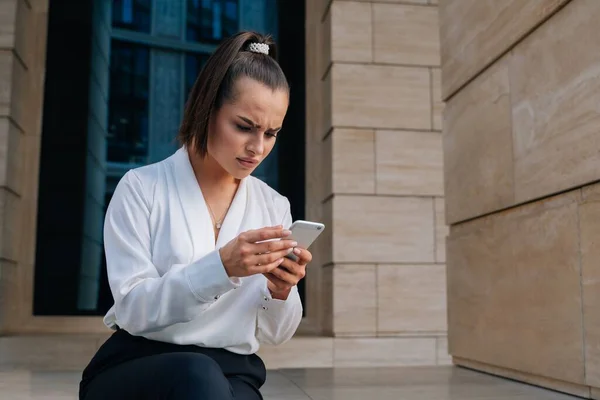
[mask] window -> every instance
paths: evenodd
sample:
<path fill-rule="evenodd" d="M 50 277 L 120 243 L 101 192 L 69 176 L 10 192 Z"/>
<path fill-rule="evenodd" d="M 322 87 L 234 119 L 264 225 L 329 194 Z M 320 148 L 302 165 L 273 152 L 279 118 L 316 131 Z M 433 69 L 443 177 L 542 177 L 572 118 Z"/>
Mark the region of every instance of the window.
<path fill-rule="evenodd" d="M 141 32 L 149 33 L 151 28 L 151 0 L 113 0 L 112 13 L 112 23 L 113 27 L 128 29 Z"/>
<path fill-rule="evenodd" d="M 149 83 L 149 49 L 139 45 L 114 40 L 111 46 L 110 77 L 109 115 L 108 128 L 108 160 L 113 162 L 130 163 L 145 163 L 148 152 L 148 129 Z"/>
<path fill-rule="evenodd" d="M 34 315 L 104 315 L 113 302 L 106 275 L 102 236 L 105 210 L 119 181 L 127 170 L 165 159 L 177 149 L 176 137 L 187 97 L 207 59 L 221 41 L 241 29 L 272 33 L 278 40 L 278 19 L 298 17 L 297 23 L 282 30 L 282 38 L 288 41 L 288 64 L 293 87 L 303 87 L 303 59 L 297 49 L 304 46 L 293 38 L 303 38 L 304 17 L 296 11 L 278 15 L 279 6 L 289 8 L 287 1 L 267 0 L 124 0 L 104 1 L 83 0 L 75 2 L 50 2 L 39 192 L 34 302 Z M 304 97 L 302 91 L 296 90 L 283 132 L 271 154 L 253 174 L 290 198 L 295 219 L 303 218 Z M 71 24 L 73 29 L 65 30 L 63 26 Z"/>
<path fill-rule="evenodd" d="M 209 56 L 205 54 L 187 54 L 185 58 L 185 82 L 184 101 L 186 101 L 197 78 L 200 72 L 204 66 L 207 61 Z"/>
<path fill-rule="evenodd" d="M 187 7 L 186 39 L 189 41 L 217 43 L 223 39 L 234 34 L 238 31 L 238 0 L 188 0 Z"/>

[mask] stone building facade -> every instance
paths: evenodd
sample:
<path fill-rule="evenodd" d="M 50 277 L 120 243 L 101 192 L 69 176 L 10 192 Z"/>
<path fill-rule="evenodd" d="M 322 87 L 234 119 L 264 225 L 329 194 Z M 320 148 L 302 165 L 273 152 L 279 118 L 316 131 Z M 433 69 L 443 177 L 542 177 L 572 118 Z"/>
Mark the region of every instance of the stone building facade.
<path fill-rule="evenodd" d="M 313 248 L 314 259 L 306 280 L 306 316 L 295 338 L 279 348 L 264 347 L 260 352 L 269 367 L 388 366 L 448 364 L 446 312 L 445 223 L 442 142 L 442 95 L 438 9 L 437 0 L 390 0 L 384 1 L 306 0 L 306 218 L 326 222 L 328 232 Z M 40 158 L 48 23 L 48 0 L 10 0 L 0 3 L 0 364 L 32 366 L 38 368 L 80 368 L 109 334 L 99 316 L 34 316 L 34 282 Z M 97 46 L 98 58 L 108 59 L 104 46 Z M 100 2 L 96 2 L 98 15 L 107 15 Z M 103 29 L 108 20 L 99 18 L 96 22 Z M 102 113 L 93 117 L 103 123 Z M 100 158 L 92 152 L 89 159 Z"/>
<path fill-rule="evenodd" d="M 586 397 L 600 398 L 600 330 L 599 307 L 600 291 L 599 236 L 600 198 L 598 152 L 600 148 L 598 94 L 600 86 L 600 34 L 596 26 L 600 13 L 600 2 L 593 0 L 549 0 L 513 1 L 440 0 L 442 95 L 445 102 L 444 139 L 446 215 L 450 230 L 447 246 L 449 349 L 456 363 Z"/>

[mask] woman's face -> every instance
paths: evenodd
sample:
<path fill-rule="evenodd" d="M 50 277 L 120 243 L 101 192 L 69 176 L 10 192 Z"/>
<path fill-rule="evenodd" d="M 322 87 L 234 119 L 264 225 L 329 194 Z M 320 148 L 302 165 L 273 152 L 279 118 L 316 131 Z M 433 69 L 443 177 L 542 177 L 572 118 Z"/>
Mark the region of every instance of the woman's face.
<path fill-rule="evenodd" d="M 277 135 L 282 125 L 288 106 L 288 93 L 284 90 L 272 90 L 258 81 L 244 77 L 235 82 L 234 101 L 223 104 L 211 120 L 208 139 L 208 154 L 218 162 L 224 170 L 237 179 L 242 179 L 250 175 L 269 154 L 275 145 Z"/>

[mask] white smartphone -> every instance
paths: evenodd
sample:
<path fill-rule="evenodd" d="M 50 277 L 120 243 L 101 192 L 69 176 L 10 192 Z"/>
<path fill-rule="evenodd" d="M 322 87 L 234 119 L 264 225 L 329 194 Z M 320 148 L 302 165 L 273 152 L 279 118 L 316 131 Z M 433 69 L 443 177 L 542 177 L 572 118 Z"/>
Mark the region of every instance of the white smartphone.
<path fill-rule="evenodd" d="M 298 220 L 293 223 L 289 229 L 292 233 L 286 240 L 290 239 L 296 241 L 299 248 L 308 249 L 317 238 L 325 229 L 325 225 L 321 223 L 301 220 Z M 297 260 L 296 254 L 290 253 L 287 257 L 295 261 Z"/>

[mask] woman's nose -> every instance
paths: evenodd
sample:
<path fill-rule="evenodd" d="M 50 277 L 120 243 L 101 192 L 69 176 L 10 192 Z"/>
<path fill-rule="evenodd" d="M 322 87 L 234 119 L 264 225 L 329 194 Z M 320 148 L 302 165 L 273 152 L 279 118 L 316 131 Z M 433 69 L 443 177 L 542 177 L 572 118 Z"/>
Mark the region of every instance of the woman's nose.
<path fill-rule="evenodd" d="M 264 151 L 264 141 L 262 133 L 256 136 L 259 136 L 250 141 L 247 146 L 247 149 L 256 155 L 262 155 Z"/>

